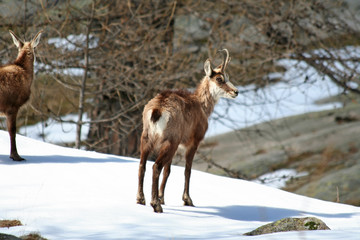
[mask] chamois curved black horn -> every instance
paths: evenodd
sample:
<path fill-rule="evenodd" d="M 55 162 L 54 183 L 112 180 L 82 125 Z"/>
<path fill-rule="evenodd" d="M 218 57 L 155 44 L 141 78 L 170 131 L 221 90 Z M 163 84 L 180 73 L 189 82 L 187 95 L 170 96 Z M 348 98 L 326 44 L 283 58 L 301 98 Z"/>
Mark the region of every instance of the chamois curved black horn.
<path fill-rule="evenodd" d="M 229 53 L 227 49 L 224 49 L 219 51 L 224 52 L 225 52 L 224 55 L 224 59 L 222 65 L 221 72 L 224 72 L 227 65 L 229 61 Z"/>

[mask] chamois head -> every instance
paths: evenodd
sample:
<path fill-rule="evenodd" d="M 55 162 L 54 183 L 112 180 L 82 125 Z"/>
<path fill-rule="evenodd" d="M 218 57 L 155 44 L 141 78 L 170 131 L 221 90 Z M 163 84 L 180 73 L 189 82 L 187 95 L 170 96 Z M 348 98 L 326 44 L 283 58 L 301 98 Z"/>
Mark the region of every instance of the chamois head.
<path fill-rule="evenodd" d="M 35 57 L 34 50 L 37 46 L 39 44 L 41 33 L 42 35 L 43 30 L 39 31 L 35 36 L 30 42 L 25 42 L 23 41 L 18 37 L 10 30 L 9 29 L 10 34 L 12 37 L 14 43 L 17 47 L 19 52 L 19 55 L 22 51 L 26 51 L 27 54 L 32 54 L 34 58 L 34 63 L 35 61 Z"/>
<path fill-rule="evenodd" d="M 228 98 L 236 98 L 238 94 L 238 91 L 236 87 L 229 81 L 229 77 L 226 73 L 225 71 L 227 66 L 231 59 L 229 56 L 229 53 L 227 49 L 222 49 L 224 50 L 220 50 L 224 53 L 224 56 L 223 63 L 214 69 L 212 68 L 210 59 L 207 59 L 204 64 L 204 68 L 206 75 L 206 77 L 209 81 L 210 87 L 209 87 L 211 95 L 217 100 L 221 97 Z"/>

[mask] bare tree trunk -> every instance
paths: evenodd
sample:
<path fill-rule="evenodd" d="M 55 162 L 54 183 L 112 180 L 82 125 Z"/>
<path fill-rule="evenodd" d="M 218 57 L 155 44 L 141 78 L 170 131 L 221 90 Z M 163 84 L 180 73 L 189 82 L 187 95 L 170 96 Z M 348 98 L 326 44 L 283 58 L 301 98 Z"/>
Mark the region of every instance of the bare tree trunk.
<path fill-rule="evenodd" d="M 81 82 L 79 94 L 78 116 L 78 120 L 76 125 L 77 127 L 76 131 L 76 135 L 75 148 L 80 149 L 81 145 L 81 133 L 83 122 L 82 120 L 84 111 L 84 104 L 86 88 L 87 77 L 89 68 L 89 41 L 91 29 L 91 25 L 93 21 L 95 8 L 95 4 L 93 0 L 92 6 L 92 10 L 90 18 L 88 22 L 86 30 L 87 30 L 86 35 L 86 44 L 84 50 L 84 71 Z"/>

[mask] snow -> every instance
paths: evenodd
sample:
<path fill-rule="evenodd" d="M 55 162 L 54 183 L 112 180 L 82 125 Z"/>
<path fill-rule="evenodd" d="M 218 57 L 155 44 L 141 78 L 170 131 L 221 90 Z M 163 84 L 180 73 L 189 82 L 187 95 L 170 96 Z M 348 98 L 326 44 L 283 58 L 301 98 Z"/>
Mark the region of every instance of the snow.
<path fill-rule="evenodd" d="M 60 144 L 74 142 L 76 138 L 76 126 L 75 124 L 78 120 L 78 115 L 74 114 L 70 114 L 60 118 L 65 122 L 60 122 L 52 118 L 50 118 L 44 122 L 39 122 L 33 125 L 24 126 L 19 129 L 19 134 L 38 140 L 42 140 L 46 142 Z M 88 135 L 90 124 L 83 124 L 81 134 L 81 139 L 86 139 Z M 82 119 L 84 121 L 88 121 L 90 120 L 85 112 Z M 68 122 L 73 121 L 74 123 Z"/>
<path fill-rule="evenodd" d="M 77 35 L 71 34 L 65 38 L 57 37 L 48 39 L 48 44 L 52 45 L 56 48 L 60 48 L 62 53 L 66 54 L 66 52 L 72 52 L 81 51 L 86 48 L 86 35 L 82 34 Z M 76 68 L 76 67 L 70 68 L 72 67 L 67 67 L 65 63 L 59 60 L 55 60 L 57 61 L 52 61 L 52 66 L 57 66 L 57 68 L 54 68 L 49 65 L 38 62 L 35 63 L 35 71 L 40 69 L 51 72 L 61 74 L 73 76 L 82 76 L 84 73 L 84 69 L 80 67 Z M 89 36 L 89 49 L 94 49 L 98 46 L 99 38 L 91 34 Z M 82 59 L 77 62 L 81 65 L 84 65 L 84 60 Z"/>
<path fill-rule="evenodd" d="M 145 194 L 148 206 L 136 205 L 138 159 L 109 155 L 57 146 L 17 135 L 18 153 L 27 160 L 23 162 L 14 162 L 9 159 L 9 137 L 7 132 L 0 130 L 0 219 L 19 219 L 25 226 L 9 228 L 0 228 L 1 232 L 19 236 L 31 232 L 38 232 L 43 236 L 51 240 L 62 239 L 72 240 L 97 239 L 107 240 L 120 239 L 274 239 L 345 239 L 350 240 L 360 239 L 360 208 L 348 205 L 324 201 L 301 196 L 252 182 L 213 175 L 193 170 L 191 180 L 190 193 L 196 207 L 183 207 L 181 198 L 184 179 L 182 167 L 173 166 L 165 194 L 164 214 L 156 214 L 149 205 L 151 184 L 151 162 L 147 162 L 147 172 L 145 176 Z M 270 222 L 286 217 L 304 217 L 312 215 L 324 221 L 332 230 L 326 231 L 289 232 L 250 237 L 242 234 Z"/>
<path fill-rule="evenodd" d="M 265 184 L 267 186 L 269 186 L 277 188 L 283 188 L 285 187 L 288 180 L 299 178 L 308 175 L 308 172 L 298 172 L 294 169 L 280 169 L 273 172 L 266 173 L 257 178 L 258 179 L 253 180 L 253 182 Z"/>
<path fill-rule="evenodd" d="M 86 47 L 86 35 L 82 34 L 77 35 L 71 34 L 66 37 L 67 38 L 63 38 L 57 37 L 48 39 L 48 44 L 53 44 L 56 48 L 60 48 L 63 52 L 70 51 L 80 51 L 84 48 Z M 89 48 L 92 49 L 97 48 L 99 39 L 91 34 L 89 36 Z"/>

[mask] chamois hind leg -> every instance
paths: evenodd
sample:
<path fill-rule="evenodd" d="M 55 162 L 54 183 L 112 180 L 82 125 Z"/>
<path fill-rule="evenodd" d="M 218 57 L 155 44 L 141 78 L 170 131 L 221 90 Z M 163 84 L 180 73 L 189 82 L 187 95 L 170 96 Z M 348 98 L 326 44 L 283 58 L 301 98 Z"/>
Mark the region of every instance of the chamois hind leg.
<path fill-rule="evenodd" d="M 167 181 L 171 171 L 171 161 L 168 163 L 167 163 L 164 167 L 162 183 L 161 184 L 159 193 L 160 203 L 164 205 L 165 204 L 164 197 L 164 193 Z"/>
<path fill-rule="evenodd" d="M 194 156 L 196 152 L 198 145 L 199 144 L 195 144 L 187 149 L 185 156 L 186 163 L 185 170 L 185 183 L 183 196 L 182 198 L 184 202 L 184 205 L 189 206 L 194 206 L 194 205 L 190 196 L 189 191 L 190 180 L 192 164 Z"/>
<path fill-rule="evenodd" d="M 10 158 L 14 160 L 15 161 L 21 161 L 25 160 L 24 158 L 20 157 L 17 151 L 16 142 L 16 125 L 17 111 L 13 111 L 15 112 L 8 113 L 6 114 L 7 120 L 7 126 L 10 137 L 11 150 L 10 151 Z"/>
<path fill-rule="evenodd" d="M 159 196 L 159 178 L 161 171 L 163 167 L 170 163 L 176 151 L 178 145 L 172 143 L 168 140 L 167 140 L 162 143 L 162 145 L 159 154 L 153 166 L 153 173 L 152 192 L 152 196 L 151 203 L 150 203 L 154 210 L 154 212 L 160 213 L 163 212 L 160 201 Z"/>
<path fill-rule="evenodd" d="M 146 204 L 143 189 L 144 177 L 146 169 L 146 163 L 149 152 L 142 152 L 139 166 L 138 177 L 138 186 L 137 199 L 137 203 L 143 205 L 145 205 Z"/>
<path fill-rule="evenodd" d="M 141 142 L 141 154 L 139 166 L 138 179 L 139 177 L 138 184 L 137 203 L 140 204 L 145 205 L 145 198 L 143 190 L 143 187 L 144 177 L 146 169 L 146 165 L 147 159 L 151 150 L 150 146 L 145 138 L 142 135 Z"/>

